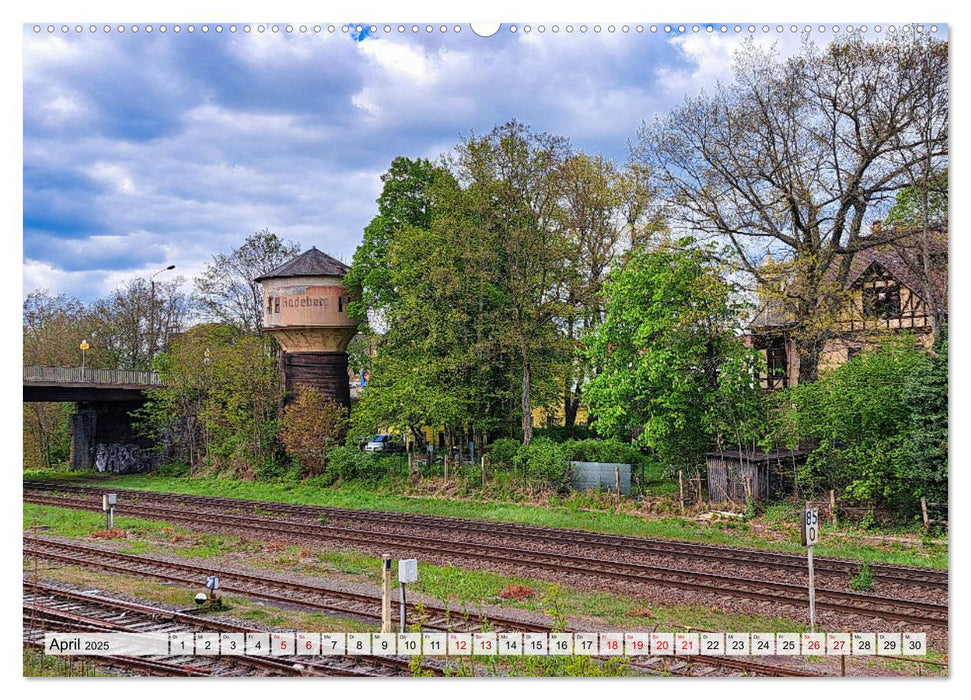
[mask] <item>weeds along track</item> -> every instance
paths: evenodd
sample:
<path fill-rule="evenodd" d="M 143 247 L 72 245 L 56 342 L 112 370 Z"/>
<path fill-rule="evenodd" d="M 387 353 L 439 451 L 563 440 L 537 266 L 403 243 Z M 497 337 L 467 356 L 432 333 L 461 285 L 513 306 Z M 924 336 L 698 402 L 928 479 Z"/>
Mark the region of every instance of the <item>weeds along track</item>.
<path fill-rule="evenodd" d="M 23 584 L 23 606 L 24 644 L 42 648 L 45 632 L 103 633 L 109 632 L 160 633 L 209 631 L 241 633 L 266 631 L 197 616 L 74 590 L 41 582 L 25 580 Z M 409 662 L 403 659 L 375 656 L 306 657 L 228 656 L 187 655 L 168 657 L 92 656 L 97 664 L 127 669 L 149 675 L 178 676 L 249 676 L 256 675 L 279 676 L 390 676 L 411 675 Z"/>
<path fill-rule="evenodd" d="M 226 512 L 193 512 L 191 500 L 180 508 L 131 502 L 124 506 L 125 515 L 182 524 L 200 531 L 217 532 L 260 539 L 301 544 L 331 545 L 339 543 L 367 551 L 407 549 L 411 554 L 419 552 L 441 557 L 459 558 L 473 563 L 486 562 L 528 571 L 544 571 L 614 582 L 618 581 L 684 589 L 722 596 L 768 602 L 784 606 L 808 604 L 808 591 L 805 585 L 633 563 L 629 562 L 488 544 L 463 542 L 447 529 L 435 537 L 380 532 L 373 530 Z M 947 628 L 948 606 L 938 603 L 816 588 L 816 610 L 827 610 L 843 614 L 909 623 L 921 627 Z M 99 511 L 100 504 L 90 499 L 61 497 L 50 493 L 24 493 L 27 502 Z"/>
<path fill-rule="evenodd" d="M 458 533 L 489 538 L 512 538 L 535 545 L 608 548 L 621 552 L 645 555 L 670 555 L 684 562 L 699 561 L 732 565 L 753 565 L 765 569 L 806 575 L 807 563 L 803 555 L 584 531 L 451 517 L 312 506 L 134 490 L 111 489 L 136 504 L 180 505 L 216 513 L 246 513 L 277 516 L 318 523 L 323 519 L 362 526 L 417 527 L 444 530 L 452 539 Z M 892 584 L 901 584 L 946 592 L 948 588 L 948 571 L 934 569 L 884 564 L 869 564 L 874 581 Z M 24 482 L 25 501 L 45 493 L 57 492 L 68 494 L 100 496 L 109 491 L 103 488 Z M 859 562 L 817 556 L 814 561 L 816 575 L 847 578 L 858 571 Z"/>
<path fill-rule="evenodd" d="M 197 588 L 207 575 L 219 575 L 221 590 L 290 607 L 299 606 L 345 617 L 380 623 L 381 596 L 351 592 L 262 572 L 258 574 L 209 564 L 204 566 L 154 557 L 125 554 L 105 548 L 43 537 L 23 537 L 23 552 L 25 557 L 137 577 L 147 577 Z M 635 671 L 652 674 L 706 676 L 742 675 L 806 677 L 824 675 L 801 669 L 727 657 L 633 657 L 628 661 Z M 551 632 L 551 625 L 526 621 L 520 616 L 504 616 L 496 611 L 456 610 L 423 602 L 419 605 L 408 604 L 409 618 L 421 621 L 421 628 L 427 631 L 504 631 Z M 201 621 L 197 629 L 213 629 L 219 631 L 259 631 L 184 614 L 161 610 L 162 620 L 188 626 L 197 620 Z M 126 631 L 182 631 L 183 628 L 172 629 L 151 627 Z M 173 675 L 166 670 L 165 662 L 159 662 L 161 675 Z M 25 581 L 25 621 L 27 614 L 27 585 Z M 398 660 L 377 657 L 382 663 Z M 48 586 L 42 590 L 62 590 Z M 85 627 L 84 631 L 104 631 Z M 438 667 L 431 667 L 436 673 L 442 673 Z M 75 626 L 85 621 L 74 620 Z M 51 623 L 59 621 L 50 616 Z"/>

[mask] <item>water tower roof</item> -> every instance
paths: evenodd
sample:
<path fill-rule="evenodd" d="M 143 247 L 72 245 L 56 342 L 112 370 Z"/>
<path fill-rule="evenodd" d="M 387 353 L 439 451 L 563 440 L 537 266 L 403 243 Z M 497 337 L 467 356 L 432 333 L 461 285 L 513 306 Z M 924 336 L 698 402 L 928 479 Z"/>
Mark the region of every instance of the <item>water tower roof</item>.
<path fill-rule="evenodd" d="M 260 282 L 269 279 L 276 278 L 318 276 L 342 277 L 350 270 L 345 264 L 313 247 L 311 249 L 265 274 L 258 277 L 253 281 Z"/>

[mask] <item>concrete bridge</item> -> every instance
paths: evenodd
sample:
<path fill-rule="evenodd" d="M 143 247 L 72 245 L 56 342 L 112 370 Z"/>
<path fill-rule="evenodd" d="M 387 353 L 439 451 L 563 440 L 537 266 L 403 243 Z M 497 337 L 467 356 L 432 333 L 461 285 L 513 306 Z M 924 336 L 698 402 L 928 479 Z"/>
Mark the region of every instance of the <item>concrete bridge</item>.
<path fill-rule="evenodd" d="M 161 458 L 152 448 L 152 443 L 134 430 L 132 412 L 145 405 L 146 390 L 163 386 L 157 372 L 69 367 L 23 366 L 23 402 L 71 402 L 77 405 L 76 411 L 70 418 L 71 446 L 70 464 L 73 469 L 93 469 L 122 473 L 152 470 Z M 360 389 L 356 384 L 350 384 L 349 396 L 357 400 Z"/>
<path fill-rule="evenodd" d="M 71 402 L 77 405 L 76 412 L 70 417 L 71 449 L 71 468 L 119 472 L 146 471 L 154 467 L 159 457 L 151 449 L 151 442 L 134 431 L 131 413 L 144 405 L 146 399 L 145 390 L 162 386 L 157 372 L 66 367 L 23 366 L 23 401 L 28 402 Z"/>

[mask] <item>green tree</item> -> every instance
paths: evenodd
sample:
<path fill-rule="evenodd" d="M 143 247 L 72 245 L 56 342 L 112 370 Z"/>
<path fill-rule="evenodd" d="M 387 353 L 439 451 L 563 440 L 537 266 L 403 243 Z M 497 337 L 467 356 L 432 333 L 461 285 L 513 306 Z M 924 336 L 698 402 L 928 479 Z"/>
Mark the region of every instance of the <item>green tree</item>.
<path fill-rule="evenodd" d="M 757 360 L 755 353 L 744 346 L 739 335 L 742 308 L 735 300 L 735 289 L 725 278 L 725 269 L 709 250 L 688 247 L 690 240 L 681 240 L 677 248 L 641 249 L 632 252 L 623 266 L 610 275 L 604 290 L 606 319 L 585 341 L 587 355 L 601 370 L 585 388 L 599 434 L 635 439 L 635 444 L 651 448 L 670 469 L 696 472 L 704 462 L 702 453 L 716 445 L 750 449 L 756 437 L 761 409 L 758 386 L 752 379 Z"/>
<path fill-rule="evenodd" d="M 406 226 L 428 230 L 435 213 L 434 185 L 443 179 L 447 181 L 450 177 L 446 170 L 424 159 L 413 160 L 400 156 L 393 159 L 388 171 L 381 176 L 383 187 L 378 200 L 378 213 L 365 228 L 362 241 L 355 252 L 350 270 L 345 277 L 345 285 L 360 290 L 359 298 L 351 304 L 350 313 L 364 319 L 370 315 L 381 320 L 396 302 L 399 290 L 394 286 L 389 250 L 397 232 Z"/>
<path fill-rule="evenodd" d="M 456 150 L 455 169 L 462 185 L 473 224 L 489 233 L 496 252 L 495 264 L 508 305 L 504 343 L 518 356 L 520 409 L 523 441 L 528 444 L 532 436 L 532 412 L 535 388 L 544 384 L 538 378 L 546 379 L 555 396 L 556 388 L 552 382 L 553 367 L 550 356 L 558 353 L 557 343 L 563 341 L 554 321 L 565 316 L 563 288 L 568 278 L 568 241 L 563 223 L 561 203 L 564 166 L 572 152 L 566 139 L 544 133 L 535 133 L 515 120 L 495 128 L 484 137 L 470 136 Z"/>
<path fill-rule="evenodd" d="M 165 386 L 147 391 L 147 405 L 139 412 L 141 429 L 153 438 L 173 458 L 186 460 L 194 471 L 207 470 L 232 473 L 243 478 L 252 478 L 274 468 L 276 457 L 277 412 L 282 392 L 274 355 L 267 338 L 221 324 L 208 324 L 193 327 L 173 342 L 168 352 L 159 355 L 155 365 Z"/>
<path fill-rule="evenodd" d="M 207 320 L 234 326 L 245 332 L 254 332 L 262 329 L 262 287 L 254 280 L 293 258 L 301 252 L 299 243 L 285 241 L 265 227 L 249 236 L 240 247 L 227 254 L 215 254 L 212 261 L 195 281 L 196 301 L 200 311 Z"/>

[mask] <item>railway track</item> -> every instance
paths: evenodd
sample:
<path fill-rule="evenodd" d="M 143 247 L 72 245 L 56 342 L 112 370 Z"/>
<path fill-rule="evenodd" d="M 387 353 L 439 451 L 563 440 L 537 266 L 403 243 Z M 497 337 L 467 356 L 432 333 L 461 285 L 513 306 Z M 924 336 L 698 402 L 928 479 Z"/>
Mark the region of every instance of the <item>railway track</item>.
<path fill-rule="evenodd" d="M 536 543 L 582 545 L 610 548 L 648 555 L 661 554 L 675 556 L 682 559 L 721 562 L 728 564 L 750 564 L 769 569 L 806 573 L 806 559 L 800 555 L 741 548 L 730 548 L 696 543 L 600 533 L 578 530 L 541 527 L 532 525 L 471 520 L 463 518 L 300 505 L 136 490 L 112 489 L 138 502 L 175 503 L 198 508 L 210 508 L 217 512 L 241 511 L 246 510 L 255 514 L 276 515 L 318 522 L 323 518 L 365 524 L 378 523 L 396 526 L 407 525 L 442 529 L 451 533 L 463 532 L 493 536 L 512 536 Z M 948 590 L 948 572 L 929 568 L 882 564 L 870 564 L 871 573 L 875 581 L 910 585 L 917 584 L 931 589 Z M 814 561 L 816 575 L 848 577 L 858 570 L 859 562 L 817 556 Z M 24 492 L 55 492 L 99 495 L 108 491 L 101 488 L 42 483 L 24 482 Z"/>
<path fill-rule="evenodd" d="M 681 588 L 737 598 L 765 601 L 788 606 L 808 603 L 808 592 L 805 586 L 785 582 L 760 580 L 605 559 L 462 541 L 454 538 L 436 538 L 347 527 L 224 512 L 214 521 L 212 513 L 200 513 L 165 505 L 146 505 L 139 502 L 126 504 L 126 515 L 183 524 L 199 530 L 296 543 L 330 544 L 340 542 L 366 550 L 374 549 L 422 552 L 442 557 L 457 557 L 476 562 L 487 561 L 500 565 L 522 567 L 617 581 Z M 942 604 L 816 588 L 816 609 L 909 623 L 920 626 L 948 627 L 948 607 Z M 60 497 L 49 493 L 24 494 L 28 502 L 99 511 L 101 504 L 82 499 Z"/>
<path fill-rule="evenodd" d="M 115 552 L 99 547 L 37 537 L 24 537 L 24 556 L 131 576 L 148 577 L 197 588 L 206 575 L 219 575 L 222 590 L 290 606 L 296 605 L 375 622 L 380 622 L 380 596 L 346 592 L 318 585 L 301 583 L 266 574 L 254 575 L 232 569 L 191 564 Z M 735 658 L 713 657 L 663 657 L 635 658 L 628 660 L 631 666 L 640 671 L 653 674 L 692 675 L 719 675 L 738 673 L 762 676 L 811 677 L 824 674 Z M 424 602 L 420 609 L 409 603 L 409 617 L 421 620 L 423 630 L 472 632 L 481 630 L 550 632 L 552 628 L 547 624 L 525 622 L 520 618 L 502 616 L 495 611 L 456 611 Z"/>
<path fill-rule="evenodd" d="M 44 633 L 57 631 L 98 633 L 109 632 L 162 633 L 210 631 L 244 633 L 265 631 L 208 618 L 81 592 L 37 581 L 25 581 L 23 608 L 24 643 L 34 646 L 43 645 Z M 150 675 L 179 676 L 230 676 L 251 675 L 380 677 L 411 674 L 409 662 L 403 659 L 376 656 L 308 657 L 220 656 L 186 655 L 170 657 L 144 657 L 114 656 L 96 657 L 96 663 L 131 669 Z M 430 667 L 440 675 L 442 669 Z"/>

